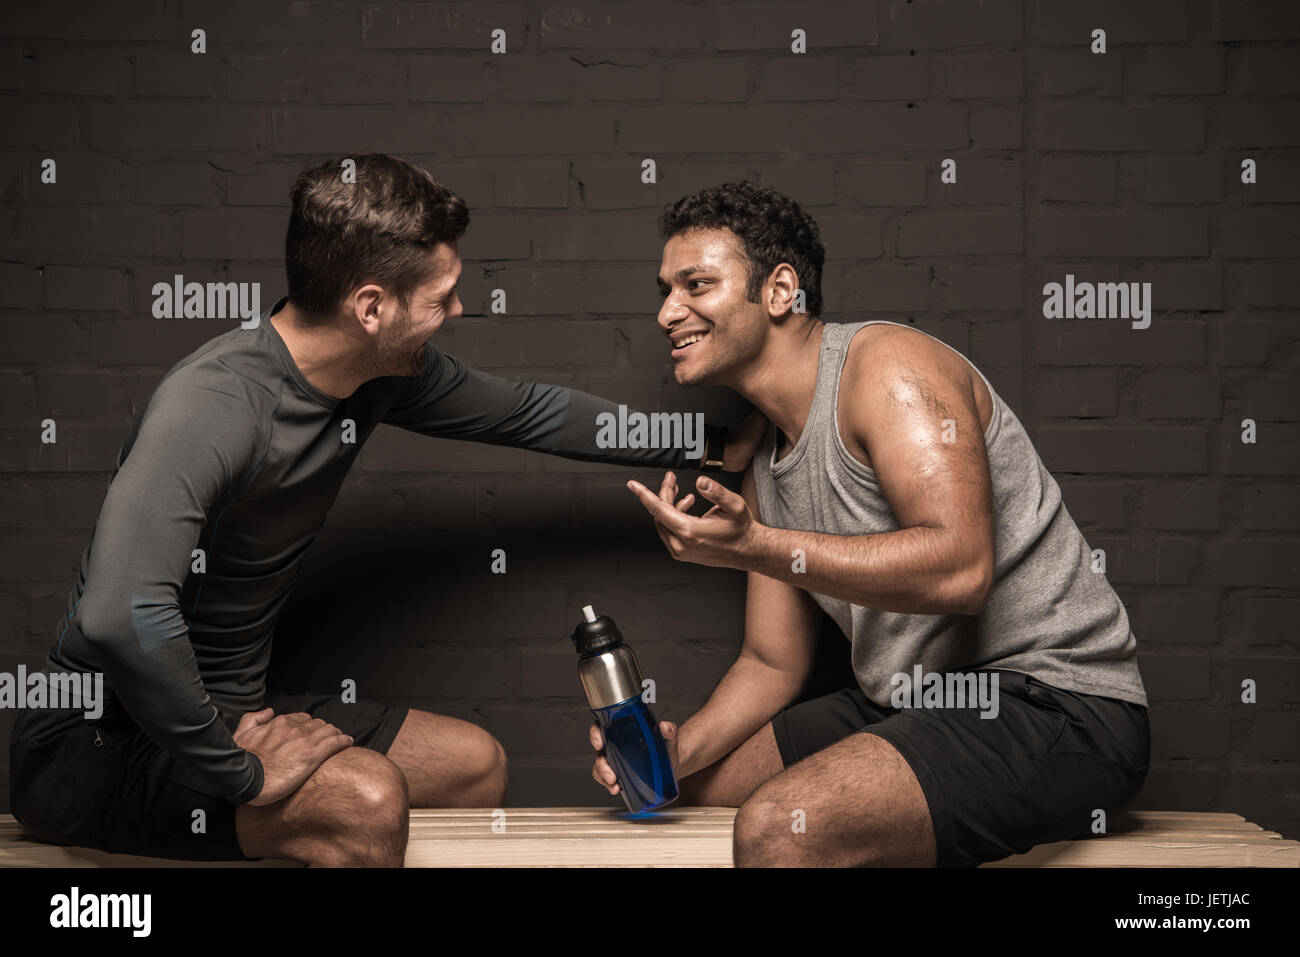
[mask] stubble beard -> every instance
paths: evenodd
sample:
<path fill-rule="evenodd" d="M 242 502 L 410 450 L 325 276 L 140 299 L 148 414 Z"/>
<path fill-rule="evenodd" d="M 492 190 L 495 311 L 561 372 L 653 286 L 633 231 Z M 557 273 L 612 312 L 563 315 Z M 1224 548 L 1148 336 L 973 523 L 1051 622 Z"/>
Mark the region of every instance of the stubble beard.
<path fill-rule="evenodd" d="M 412 321 L 409 309 L 399 314 L 389 340 L 378 347 L 378 354 L 374 356 L 375 376 L 401 376 L 410 377 L 417 374 L 422 362 L 423 349 L 410 346 L 408 336 Z"/>

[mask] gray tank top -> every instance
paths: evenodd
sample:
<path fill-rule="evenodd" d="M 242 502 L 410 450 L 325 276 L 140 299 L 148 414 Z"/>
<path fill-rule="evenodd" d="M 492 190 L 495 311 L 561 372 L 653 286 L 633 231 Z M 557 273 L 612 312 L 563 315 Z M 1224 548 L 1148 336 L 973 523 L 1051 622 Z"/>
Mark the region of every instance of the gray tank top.
<path fill-rule="evenodd" d="M 1091 551 L 1063 503 L 1057 483 L 1042 464 L 1023 426 L 978 368 L 995 406 L 985 437 L 995 508 L 995 578 L 985 607 L 979 615 L 930 615 L 879 611 L 812 592 L 812 597 L 850 639 L 853 669 L 864 695 L 880 706 L 889 708 L 893 675 L 921 666 L 924 672 L 965 672 L 980 668 L 999 668 L 1025 673 L 1055 687 L 1148 705 L 1136 658 L 1136 643 L 1125 608 L 1103 574 L 1093 572 Z M 872 470 L 850 455 L 839 437 L 836 414 L 839 382 L 851 337 L 877 320 L 852 324 L 825 323 L 814 398 L 805 430 L 782 460 L 775 462 L 778 434 L 774 425 L 753 460 L 760 521 L 769 526 L 844 535 L 883 533 L 899 528 Z"/>

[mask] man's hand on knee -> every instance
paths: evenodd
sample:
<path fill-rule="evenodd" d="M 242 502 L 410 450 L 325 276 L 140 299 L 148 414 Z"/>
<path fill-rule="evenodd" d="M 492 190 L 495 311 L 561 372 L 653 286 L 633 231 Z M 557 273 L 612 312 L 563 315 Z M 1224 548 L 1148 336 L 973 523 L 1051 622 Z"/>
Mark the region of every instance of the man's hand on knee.
<path fill-rule="evenodd" d="M 277 715 L 269 707 L 257 712 L 247 712 L 242 716 L 234 734 L 235 744 L 257 755 L 263 764 L 264 776 L 262 791 L 247 804 L 257 806 L 271 804 L 283 799 L 298 789 L 324 761 L 333 755 L 353 745 L 353 738 L 330 723 L 302 712 Z"/>

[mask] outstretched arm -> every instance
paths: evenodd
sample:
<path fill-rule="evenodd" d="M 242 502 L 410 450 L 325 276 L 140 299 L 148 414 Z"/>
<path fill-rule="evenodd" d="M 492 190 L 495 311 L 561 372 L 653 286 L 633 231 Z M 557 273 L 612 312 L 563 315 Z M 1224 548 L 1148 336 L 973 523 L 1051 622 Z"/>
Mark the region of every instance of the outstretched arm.
<path fill-rule="evenodd" d="M 596 395 L 560 386 L 502 378 L 467 367 L 453 356 L 441 352 L 429 342 L 422 374 L 411 378 L 381 421 L 427 435 L 513 446 L 579 460 L 648 467 L 699 468 L 704 447 L 703 418 L 680 412 L 671 447 L 623 448 L 609 441 L 616 431 L 608 426 L 619 421 L 619 405 Z M 737 471 L 746 465 L 761 434 L 762 424 L 751 417 L 727 448 L 723 467 Z M 710 457 L 721 450 L 709 448 Z"/>

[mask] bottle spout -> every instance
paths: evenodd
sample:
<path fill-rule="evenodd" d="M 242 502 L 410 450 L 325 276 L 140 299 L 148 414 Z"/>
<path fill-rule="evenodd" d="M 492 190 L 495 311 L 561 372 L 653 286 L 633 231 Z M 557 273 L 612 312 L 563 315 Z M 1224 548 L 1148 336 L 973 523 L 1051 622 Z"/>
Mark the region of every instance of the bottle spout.
<path fill-rule="evenodd" d="M 622 645 L 622 637 L 614 621 L 607 615 L 597 615 L 592 605 L 587 605 L 582 608 L 584 619 L 577 623 L 570 637 L 580 657 L 602 652 Z"/>

